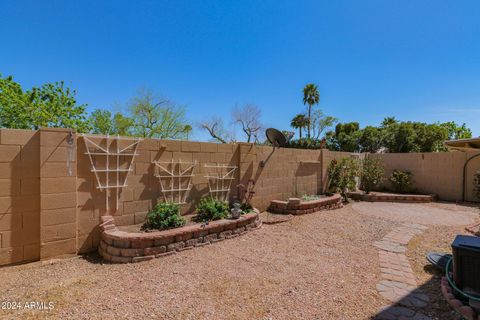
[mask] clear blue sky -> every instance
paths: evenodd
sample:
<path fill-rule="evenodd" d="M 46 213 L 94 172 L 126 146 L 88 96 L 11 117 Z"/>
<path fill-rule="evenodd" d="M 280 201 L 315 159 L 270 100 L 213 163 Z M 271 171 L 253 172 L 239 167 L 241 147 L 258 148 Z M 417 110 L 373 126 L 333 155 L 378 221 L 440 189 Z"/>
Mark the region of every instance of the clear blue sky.
<path fill-rule="evenodd" d="M 212 115 L 230 118 L 230 110 L 235 104 L 254 103 L 262 107 L 265 125 L 287 130 L 292 117 L 303 110 L 301 90 L 309 81 L 318 84 L 321 92 L 321 107 L 325 113 L 337 117 L 342 121 L 359 121 L 361 126 L 378 124 L 385 116 L 394 116 L 401 120 L 466 122 L 476 136 L 480 133 L 480 1 L 421 1 L 397 0 L 359 1 L 219 1 L 40 1 L 0 0 L 0 74 L 13 76 L 25 87 L 61 80 L 78 90 L 78 100 L 89 105 L 88 109 L 105 108 L 114 110 L 117 103 L 124 104 L 142 87 L 148 87 L 187 107 L 188 118 L 193 123 Z M 202 140 L 207 136 L 196 129 L 195 138 Z"/>

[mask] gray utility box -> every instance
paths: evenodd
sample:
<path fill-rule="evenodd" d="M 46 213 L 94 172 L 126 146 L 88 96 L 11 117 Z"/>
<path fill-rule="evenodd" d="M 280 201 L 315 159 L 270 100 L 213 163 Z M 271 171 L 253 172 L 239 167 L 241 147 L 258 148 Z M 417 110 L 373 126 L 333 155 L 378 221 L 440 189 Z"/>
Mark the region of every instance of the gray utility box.
<path fill-rule="evenodd" d="M 453 279 L 456 285 L 462 290 L 472 293 L 480 294 L 480 237 L 473 236 L 457 235 L 452 245 L 453 261 Z"/>

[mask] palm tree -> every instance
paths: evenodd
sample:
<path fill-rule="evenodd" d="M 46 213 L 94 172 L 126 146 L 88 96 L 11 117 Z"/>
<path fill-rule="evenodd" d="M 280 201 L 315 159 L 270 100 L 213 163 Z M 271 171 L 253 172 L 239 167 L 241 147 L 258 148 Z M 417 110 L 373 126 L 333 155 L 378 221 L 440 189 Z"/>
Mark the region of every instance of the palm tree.
<path fill-rule="evenodd" d="M 302 137 L 302 129 L 308 126 L 309 125 L 309 121 L 304 114 L 297 114 L 291 121 L 291 126 L 296 129 L 299 129 L 300 140 Z"/>
<path fill-rule="evenodd" d="M 186 139 L 189 140 L 189 135 L 192 130 L 192 126 L 188 124 L 185 125 L 183 130 L 186 135 Z"/>
<path fill-rule="evenodd" d="M 311 111 L 312 107 L 314 104 L 318 104 L 320 100 L 320 93 L 319 93 L 317 85 L 310 83 L 305 86 L 303 90 L 303 101 L 304 105 L 308 104 L 308 121 L 309 119 L 308 128 L 308 139 L 310 139 L 311 129 Z"/>

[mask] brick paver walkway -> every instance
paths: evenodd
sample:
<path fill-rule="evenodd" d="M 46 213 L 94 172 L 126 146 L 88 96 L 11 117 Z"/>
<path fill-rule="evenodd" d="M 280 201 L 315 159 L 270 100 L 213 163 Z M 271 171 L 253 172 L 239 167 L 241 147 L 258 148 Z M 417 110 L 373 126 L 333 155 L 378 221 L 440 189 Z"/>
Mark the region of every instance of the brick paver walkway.
<path fill-rule="evenodd" d="M 380 295 L 393 303 L 382 308 L 377 315 L 377 319 L 392 320 L 408 319 L 417 320 L 428 320 L 430 318 L 416 311 L 417 308 L 423 308 L 428 304 L 429 300 L 428 296 L 421 292 L 417 285 L 415 277 L 405 253 L 407 244 L 414 235 L 422 233 L 427 227 L 417 224 L 404 223 L 393 230 L 389 233 L 381 240 L 374 243 L 375 247 L 379 248 L 379 260 L 382 280 L 377 283 L 376 287 Z M 402 305 L 403 307 L 393 305 Z"/>

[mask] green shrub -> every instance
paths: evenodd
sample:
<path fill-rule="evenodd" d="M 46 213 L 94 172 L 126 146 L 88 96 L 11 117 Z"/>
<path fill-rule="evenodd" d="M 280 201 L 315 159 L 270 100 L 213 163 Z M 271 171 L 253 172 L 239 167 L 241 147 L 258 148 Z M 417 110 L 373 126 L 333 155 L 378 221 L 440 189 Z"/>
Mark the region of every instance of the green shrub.
<path fill-rule="evenodd" d="M 301 198 L 301 200 L 306 201 L 310 201 L 317 200 L 321 198 L 321 196 L 317 195 L 303 195 Z"/>
<path fill-rule="evenodd" d="M 412 190 L 411 173 L 407 171 L 403 171 L 395 169 L 392 173 L 389 178 L 389 180 L 393 187 L 396 192 L 400 193 L 404 193 L 411 192 Z"/>
<path fill-rule="evenodd" d="M 142 226 L 142 230 L 147 230 L 156 229 L 161 230 L 170 229 L 183 226 L 186 222 L 184 218 L 180 214 L 180 206 L 176 204 L 172 203 L 158 203 L 151 212 L 147 214 L 146 222 Z"/>
<path fill-rule="evenodd" d="M 355 178 L 359 175 L 359 164 L 357 160 L 350 157 L 345 157 L 339 160 L 332 160 L 328 168 L 329 180 L 329 190 L 334 192 L 338 192 L 342 195 L 345 200 L 348 200 L 347 193 L 350 190 L 354 190 L 356 186 L 356 182 Z"/>
<path fill-rule="evenodd" d="M 384 170 L 382 162 L 380 159 L 366 158 L 363 162 L 361 177 L 361 189 L 365 191 L 367 194 L 371 191 L 375 189 L 383 180 Z"/>
<path fill-rule="evenodd" d="M 222 219 L 227 217 L 229 213 L 229 206 L 227 202 L 217 200 L 210 197 L 202 198 L 196 208 L 197 214 L 197 221 L 204 221 L 217 220 Z"/>
<path fill-rule="evenodd" d="M 311 138 L 311 139 L 306 138 L 302 138 L 302 139 L 289 140 L 286 145 L 285 147 L 288 148 L 309 149 L 324 149 L 325 147 L 325 140 L 315 139 Z"/>

